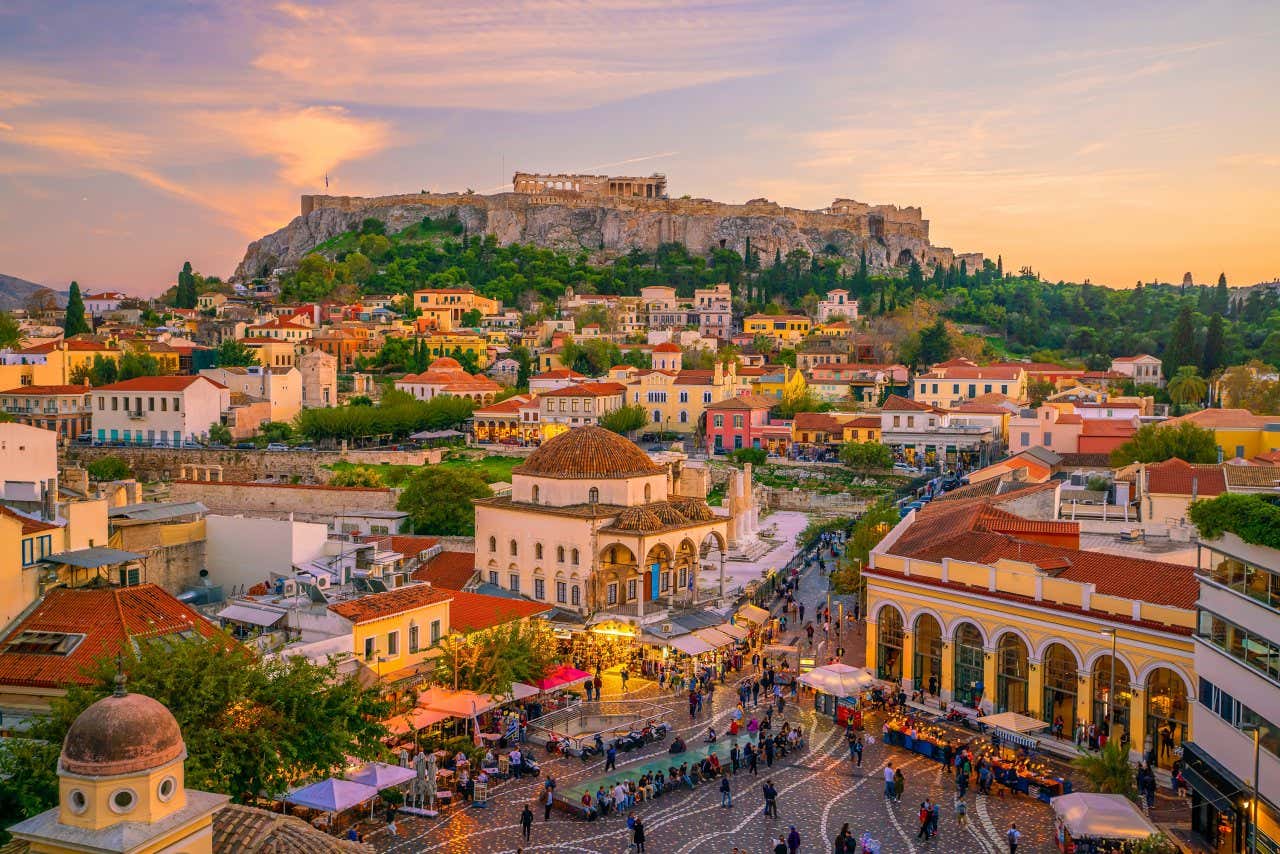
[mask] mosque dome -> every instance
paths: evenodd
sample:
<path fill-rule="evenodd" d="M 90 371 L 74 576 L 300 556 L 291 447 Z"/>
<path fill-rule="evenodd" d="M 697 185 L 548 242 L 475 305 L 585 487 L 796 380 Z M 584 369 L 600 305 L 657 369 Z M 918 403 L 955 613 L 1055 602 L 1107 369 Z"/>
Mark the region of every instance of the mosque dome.
<path fill-rule="evenodd" d="M 569 430 L 544 443 L 523 463 L 513 469 L 513 473 L 528 476 L 570 479 L 615 479 L 650 476 L 664 473 L 664 469 L 655 463 L 635 444 L 621 435 L 597 426 L 584 426 Z"/>

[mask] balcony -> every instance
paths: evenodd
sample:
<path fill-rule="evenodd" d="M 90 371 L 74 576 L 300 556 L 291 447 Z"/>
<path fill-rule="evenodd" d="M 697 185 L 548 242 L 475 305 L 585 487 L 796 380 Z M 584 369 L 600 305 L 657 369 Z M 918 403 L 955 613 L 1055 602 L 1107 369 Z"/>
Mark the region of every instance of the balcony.
<path fill-rule="evenodd" d="M 145 413 L 141 411 L 126 411 L 127 416 L 131 420 L 144 420 L 146 417 Z"/>

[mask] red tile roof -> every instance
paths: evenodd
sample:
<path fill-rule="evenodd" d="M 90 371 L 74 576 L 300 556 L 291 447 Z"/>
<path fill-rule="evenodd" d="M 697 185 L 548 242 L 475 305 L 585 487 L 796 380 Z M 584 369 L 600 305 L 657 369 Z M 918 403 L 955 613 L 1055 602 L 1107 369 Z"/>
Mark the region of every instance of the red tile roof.
<path fill-rule="evenodd" d="M 1130 420 L 1126 419 L 1083 419 L 1082 436 L 1110 436 L 1127 438 L 1136 433 L 1139 427 Z M 1063 423 L 1061 417 L 1058 423 Z"/>
<path fill-rule="evenodd" d="M 626 387 L 618 383 L 606 382 L 584 382 L 544 392 L 541 396 L 548 397 L 607 397 L 625 393 Z"/>
<path fill-rule="evenodd" d="M 450 605 L 450 629 L 464 633 L 486 629 L 505 623 L 530 617 L 550 610 L 552 606 L 527 600 L 492 596 L 455 590 L 450 595 L 454 598 Z"/>
<path fill-rule="evenodd" d="M 74 339 L 62 339 L 41 344 L 20 351 L 21 354 L 31 355 L 36 354 L 46 354 L 59 350 L 104 352 L 111 351 L 112 348 L 100 342 Z"/>
<path fill-rule="evenodd" d="M 15 395 L 33 395 L 37 396 L 46 395 L 59 395 L 84 394 L 91 390 L 88 385 L 31 385 L 13 388 L 0 392 L 0 394 Z"/>
<path fill-rule="evenodd" d="M 653 347 L 652 352 L 657 353 L 678 353 L 682 352 L 680 346 L 670 342 L 664 342 Z"/>
<path fill-rule="evenodd" d="M 921 402 L 905 398 L 895 394 L 890 394 L 881 407 L 883 411 L 917 411 L 938 412 L 942 411 Z"/>
<path fill-rule="evenodd" d="M 393 616 L 430 605 L 449 601 L 453 595 L 453 591 L 440 591 L 428 584 L 416 584 L 402 587 L 386 592 L 372 594 L 355 599 L 329 605 L 329 610 L 357 624 Z"/>
<path fill-rule="evenodd" d="M 227 387 L 206 377 L 198 375 L 174 375 L 170 376 L 154 376 L 140 377 L 102 386 L 96 387 L 95 391 L 159 392 L 183 391 L 197 382 L 202 380 L 209 383 L 217 389 L 226 389 Z"/>
<path fill-rule="evenodd" d="M 778 401 L 751 393 L 731 397 L 719 402 L 705 406 L 706 411 L 723 411 L 771 409 Z"/>
<path fill-rule="evenodd" d="M 439 538 L 426 536 L 402 535 L 388 535 L 370 534 L 360 537 L 361 542 L 370 543 L 385 543 L 391 550 L 409 557 L 416 556 L 420 553 L 439 544 Z"/>
<path fill-rule="evenodd" d="M 412 577 L 416 580 L 428 582 L 439 588 L 455 591 L 461 591 L 475 574 L 476 557 L 474 553 L 466 552 L 442 551 L 425 566 L 415 570 Z"/>
<path fill-rule="evenodd" d="M 571 369 L 562 368 L 549 370 L 532 376 L 531 379 L 585 379 L 585 375 L 579 373 Z"/>
<path fill-rule="evenodd" d="M 822 430 L 833 432 L 842 430 L 842 422 L 829 413 L 805 412 L 795 413 L 793 425 L 796 430 Z M 880 424 L 877 418 L 876 425 Z"/>
<path fill-rule="evenodd" d="M 1214 497 L 1226 491 L 1226 480 L 1221 466 L 1217 465 L 1190 464 L 1180 459 L 1175 458 L 1163 462 L 1146 465 L 1147 479 L 1147 490 L 1151 493 L 1189 496 L 1194 494 L 1201 498 Z"/>
<path fill-rule="evenodd" d="M 0 684 L 55 689 L 68 683 L 91 684 L 93 679 L 85 674 L 97 661 L 115 656 L 133 641 L 186 633 L 215 638 L 217 629 L 196 612 L 154 584 L 143 584 L 123 588 L 113 587 L 51 588 L 34 610 L 15 627 L 0 644 Z M 8 644 L 23 631 L 85 635 L 70 653 L 63 655 L 14 651 Z"/>
<path fill-rule="evenodd" d="M 17 512 L 4 505 L 0 505 L 0 515 L 15 519 L 22 523 L 22 535 L 28 535 L 45 531 L 58 529 L 62 526 L 25 515 Z"/>

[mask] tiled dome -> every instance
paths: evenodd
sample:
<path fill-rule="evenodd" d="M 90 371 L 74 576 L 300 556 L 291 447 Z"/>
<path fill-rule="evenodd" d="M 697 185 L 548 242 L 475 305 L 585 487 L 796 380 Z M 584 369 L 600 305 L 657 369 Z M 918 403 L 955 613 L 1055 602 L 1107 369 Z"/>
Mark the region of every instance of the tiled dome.
<path fill-rule="evenodd" d="M 664 469 L 656 464 L 633 442 L 609 430 L 594 426 L 583 426 L 563 433 L 540 446 L 525 462 L 513 469 L 514 474 L 567 479 L 614 479 L 662 474 Z"/>

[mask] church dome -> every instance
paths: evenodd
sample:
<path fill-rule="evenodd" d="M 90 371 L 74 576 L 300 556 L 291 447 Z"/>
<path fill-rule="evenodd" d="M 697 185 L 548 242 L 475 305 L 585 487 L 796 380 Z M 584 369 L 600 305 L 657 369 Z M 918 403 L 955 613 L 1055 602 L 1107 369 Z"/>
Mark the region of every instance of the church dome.
<path fill-rule="evenodd" d="M 97 701 L 80 714 L 71 726 L 64 741 L 60 764 L 63 770 L 73 774 L 96 777 L 140 773 L 161 767 L 185 755 L 185 746 L 179 726 L 170 711 L 160 702 L 140 694 L 115 694 Z"/>
<path fill-rule="evenodd" d="M 641 449 L 628 439 L 607 429 L 595 426 L 585 426 L 572 429 L 555 437 L 542 445 L 520 465 L 513 469 L 514 474 L 530 476 L 569 479 L 616 479 L 657 475 L 665 470 L 655 463 Z"/>
<path fill-rule="evenodd" d="M 451 357 L 440 357 L 432 361 L 428 366 L 428 370 L 461 370 L 462 366 L 459 362 Z"/>

